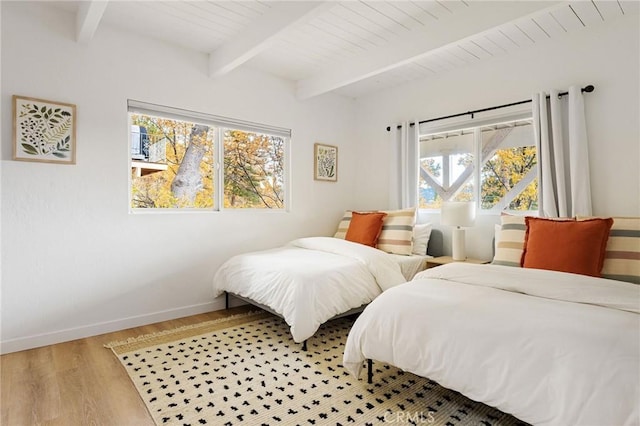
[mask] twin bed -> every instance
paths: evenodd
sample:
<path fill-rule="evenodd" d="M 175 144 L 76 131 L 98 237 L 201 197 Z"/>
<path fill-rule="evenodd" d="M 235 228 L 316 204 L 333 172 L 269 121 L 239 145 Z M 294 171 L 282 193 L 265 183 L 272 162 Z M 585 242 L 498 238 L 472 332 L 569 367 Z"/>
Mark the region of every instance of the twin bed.
<path fill-rule="evenodd" d="M 218 296 L 224 294 L 241 299 L 284 318 L 289 326 L 295 342 L 302 343 L 315 334 L 320 325 L 333 318 L 358 312 L 384 291 L 409 280 L 418 272 L 425 269 L 427 258 L 441 254 L 442 236 L 437 230 L 430 235 L 427 254 L 405 256 L 387 253 L 377 249 L 337 238 L 325 237 L 312 237 L 297 239 L 282 247 L 235 256 L 223 264 L 216 274 L 214 280 L 214 295 Z"/>
<path fill-rule="evenodd" d="M 327 319 L 362 310 L 346 341 L 343 364 L 354 376 L 360 376 L 366 361 L 382 362 L 433 380 L 470 398 L 495 407 L 531 424 L 552 425 L 640 425 L 640 286 L 633 283 L 554 270 L 505 266 L 519 260 L 526 249 L 530 228 L 524 220 L 505 217 L 503 221 L 503 245 L 509 253 L 496 253 L 493 265 L 449 264 L 419 272 L 422 266 L 408 268 L 410 257 L 389 255 L 379 250 L 335 238 L 304 238 L 277 249 L 234 257 L 218 271 L 215 281 L 216 295 L 228 292 L 284 317 L 296 342 L 305 342 Z M 640 279 L 640 219 L 617 219 L 602 246 L 603 275 L 631 280 Z M 430 241 L 431 254 L 441 255 L 441 246 Z M 550 255 L 552 262 L 567 254 L 556 251 Z M 555 232 L 545 237 L 556 245 L 559 237 Z M 442 240 L 437 233 L 433 241 Z"/>
<path fill-rule="evenodd" d="M 365 360 L 380 361 L 433 380 L 470 398 L 497 408 L 531 424 L 542 425 L 637 425 L 640 420 L 639 403 L 640 399 L 639 308 L 640 288 L 634 284 L 559 272 L 492 265 L 478 265 L 457 263 L 433 268 L 420 273 L 411 281 L 391 289 L 371 303 L 355 322 L 346 343 L 343 366 L 355 376 L 359 376 Z"/>

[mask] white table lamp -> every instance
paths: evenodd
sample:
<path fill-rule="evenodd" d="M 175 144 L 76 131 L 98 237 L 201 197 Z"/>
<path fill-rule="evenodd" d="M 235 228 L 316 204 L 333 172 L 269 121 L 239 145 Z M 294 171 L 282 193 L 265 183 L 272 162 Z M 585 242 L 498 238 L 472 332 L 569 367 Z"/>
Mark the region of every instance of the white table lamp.
<path fill-rule="evenodd" d="M 462 261 L 466 259 L 465 246 L 465 233 L 463 227 L 468 227 L 473 226 L 475 218 L 475 202 L 456 202 L 450 201 L 442 203 L 441 212 L 441 224 L 455 227 L 452 231 L 452 259 L 458 261 Z"/>

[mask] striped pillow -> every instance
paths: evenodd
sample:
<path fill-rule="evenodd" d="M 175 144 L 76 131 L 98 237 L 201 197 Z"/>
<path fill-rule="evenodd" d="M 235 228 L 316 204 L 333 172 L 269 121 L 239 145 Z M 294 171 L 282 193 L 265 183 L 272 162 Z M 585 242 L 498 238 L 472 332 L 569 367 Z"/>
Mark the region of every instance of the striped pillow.
<path fill-rule="evenodd" d="M 520 263 L 524 248 L 526 229 L 525 216 L 501 215 L 501 227 L 495 248 L 495 252 L 492 264 L 506 266 L 521 267 Z"/>
<path fill-rule="evenodd" d="M 640 284 L 640 217 L 613 217 L 614 222 L 611 228 L 605 251 L 605 258 L 603 267 L 601 273 L 602 277 L 610 279 Z M 584 220 L 589 219 L 589 217 L 579 217 L 578 220 Z"/>
<path fill-rule="evenodd" d="M 335 234 L 334 235 L 335 238 L 345 239 L 346 235 L 352 216 L 352 211 L 350 210 L 345 211 L 345 212 L 343 217 L 339 223 L 338 228 Z"/>
<path fill-rule="evenodd" d="M 411 208 L 402 210 L 382 211 L 388 215 L 384 219 L 382 229 L 377 244 L 377 249 L 393 254 L 408 255 L 412 255 L 413 239 L 413 229 L 415 222 L 415 208 Z"/>

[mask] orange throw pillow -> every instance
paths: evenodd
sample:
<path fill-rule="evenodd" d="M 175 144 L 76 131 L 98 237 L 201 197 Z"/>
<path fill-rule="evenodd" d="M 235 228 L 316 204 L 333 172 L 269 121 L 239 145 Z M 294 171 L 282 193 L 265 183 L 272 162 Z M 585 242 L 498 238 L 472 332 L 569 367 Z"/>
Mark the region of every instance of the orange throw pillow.
<path fill-rule="evenodd" d="M 605 251 L 610 229 L 613 223 L 613 219 L 595 219 L 583 221 L 560 221 L 531 217 L 526 217 L 526 224 L 525 247 L 521 260 L 521 266 L 528 268 L 544 269 L 600 277 L 604 261 Z"/>
<path fill-rule="evenodd" d="M 352 216 L 345 238 L 346 240 L 370 246 L 375 247 L 382 228 L 384 218 L 387 213 L 365 213 L 353 212 Z"/>

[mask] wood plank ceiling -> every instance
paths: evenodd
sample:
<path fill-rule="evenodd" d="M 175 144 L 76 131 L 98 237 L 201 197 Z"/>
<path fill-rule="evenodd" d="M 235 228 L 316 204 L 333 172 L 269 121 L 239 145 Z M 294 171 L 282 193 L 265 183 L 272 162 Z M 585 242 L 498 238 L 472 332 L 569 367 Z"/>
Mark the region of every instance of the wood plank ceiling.
<path fill-rule="evenodd" d="M 553 42 L 573 32 L 588 31 L 601 25 L 612 25 L 615 20 L 625 15 L 638 14 L 640 2 L 615 0 L 541 1 L 422 0 L 408 1 L 314 1 L 282 2 L 258 0 L 232 1 L 175 0 L 169 1 L 109 1 L 93 0 L 51 3 L 77 14 L 77 41 L 88 43 L 100 25 L 112 25 L 208 54 L 210 59 L 210 74 L 214 79 L 241 66 L 253 67 L 296 82 L 298 98 L 305 99 L 332 91 L 353 98 L 418 79 L 434 78 L 443 73 L 543 43 Z"/>

